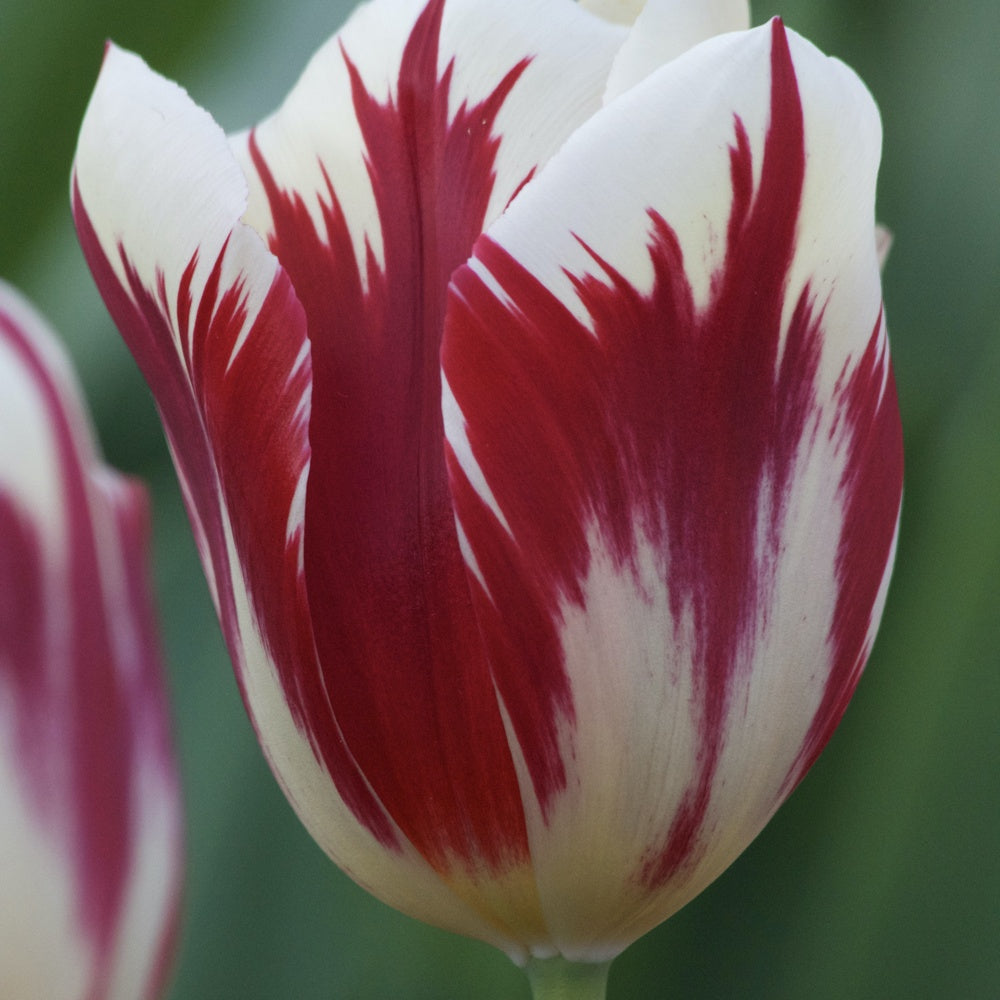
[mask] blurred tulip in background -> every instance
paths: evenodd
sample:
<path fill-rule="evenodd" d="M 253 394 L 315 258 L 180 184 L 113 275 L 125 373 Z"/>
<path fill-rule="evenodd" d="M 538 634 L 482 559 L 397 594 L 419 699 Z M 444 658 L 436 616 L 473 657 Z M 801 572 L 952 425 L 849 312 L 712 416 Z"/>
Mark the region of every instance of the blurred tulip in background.
<path fill-rule="evenodd" d="M 161 661 L 148 577 L 147 499 L 143 486 L 116 473 L 100 462 L 68 359 L 43 320 L 19 294 L 0 282 L 0 887 L 0 995 L 7 1000 L 153 1000 L 161 995 L 172 960 L 179 913 L 182 859 L 180 795 L 171 747 Z"/>

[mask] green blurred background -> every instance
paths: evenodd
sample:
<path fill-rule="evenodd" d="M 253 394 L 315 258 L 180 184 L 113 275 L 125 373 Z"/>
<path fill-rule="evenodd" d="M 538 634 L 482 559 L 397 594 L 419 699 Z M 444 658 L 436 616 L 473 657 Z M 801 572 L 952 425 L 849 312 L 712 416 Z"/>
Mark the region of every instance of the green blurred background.
<path fill-rule="evenodd" d="M 878 215 L 896 234 L 884 285 L 908 448 L 907 485 L 897 569 L 880 638 L 848 715 L 814 771 L 744 856 L 700 898 L 617 960 L 611 975 L 610 998 L 832 999 L 1000 998 L 1000 726 L 1000 281 L 1000 57 L 1000 7 L 995 0 L 970 0 L 947 8 L 894 0 L 789 0 L 780 7 L 757 4 L 755 22 L 774 14 L 859 70 L 882 108 L 886 136 Z M 204 584 L 150 397 L 103 309 L 74 240 L 66 184 L 78 126 L 108 37 L 145 55 L 154 67 L 178 80 L 230 130 L 251 124 L 278 103 L 317 44 L 337 27 L 351 5 L 343 0 L 141 2 L 0 0 L 0 273 L 26 291 L 64 334 L 78 365 L 110 462 L 149 481 L 154 492 L 156 568 L 188 814 L 189 873 L 184 924 L 171 1000 L 528 998 L 527 985 L 502 954 L 405 919 L 360 891 L 328 862 L 301 828 L 267 770 L 245 717 Z"/>

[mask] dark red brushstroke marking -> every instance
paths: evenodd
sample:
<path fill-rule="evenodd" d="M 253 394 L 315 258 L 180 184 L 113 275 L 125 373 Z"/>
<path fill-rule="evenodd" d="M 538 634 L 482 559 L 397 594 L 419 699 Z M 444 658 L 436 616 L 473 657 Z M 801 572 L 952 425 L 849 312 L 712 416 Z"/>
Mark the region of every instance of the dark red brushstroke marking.
<path fill-rule="evenodd" d="M 26 775 L 25 789 L 29 794 L 43 792 L 51 785 L 46 772 L 47 756 L 37 748 L 45 746 L 45 725 L 53 696 L 45 663 L 45 598 L 43 590 L 42 553 L 32 519 L 13 499 L 0 489 L 0 599 L 0 663 L 14 703 L 14 741 L 18 764 Z M 39 801 L 38 808 L 45 808 L 45 801 Z"/>
<path fill-rule="evenodd" d="M 67 631 L 62 649 L 51 647 L 47 627 L 56 627 L 42 593 L 44 554 L 26 512 L 17 513 L 10 500 L 4 500 L 4 542 L 14 542 L 25 562 L 5 584 L 24 591 L 22 611 L 34 619 L 13 624 L 25 632 L 12 652 L 28 659 L 13 679 L 31 729 L 52 734 L 52 713 L 58 713 L 64 745 L 52 747 L 48 740 L 34 743 L 23 757 L 27 766 L 38 759 L 43 781 L 32 789 L 44 797 L 72 795 L 72 829 L 66 831 L 79 883 L 80 925 L 92 937 L 97 955 L 94 989 L 106 990 L 132 858 L 132 831 L 135 820 L 130 793 L 132 776 L 136 767 L 129 705 L 116 669 L 117 659 L 108 612 L 87 487 L 88 471 L 82 467 L 71 424 L 58 389 L 27 338 L 16 324 L 0 313 L 0 332 L 15 351 L 42 399 L 52 427 L 63 490 L 60 498 L 67 531 L 66 566 Z M 68 658 L 63 668 L 65 692 L 56 699 L 53 687 L 26 679 L 21 670 L 30 669 L 51 677 L 53 667 L 48 658 L 60 651 Z M 58 803 L 43 800 L 42 806 L 56 822 Z"/>
<path fill-rule="evenodd" d="M 832 629 L 833 662 L 825 684 L 822 700 L 786 783 L 787 793 L 806 774 L 835 730 L 856 687 L 869 652 L 867 637 L 876 600 L 889 560 L 900 507 L 903 473 L 903 445 L 895 378 L 882 353 L 886 349 L 881 315 L 873 328 L 867 347 L 852 374 L 838 385 L 839 406 L 835 431 L 850 449 L 840 487 L 840 497 L 845 506 L 844 526 L 838 549 L 836 571 L 839 591 Z"/>
<path fill-rule="evenodd" d="M 596 524 L 619 569 L 639 573 L 633 532 L 639 526 L 661 558 L 675 621 L 688 609 L 696 637 L 694 685 L 698 723 L 697 769 L 664 842 L 650 849 L 639 877 L 655 887 L 698 859 L 698 841 L 722 747 L 723 729 L 740 651 L 753 641 L 751 631 L 762 602 L 769 600 L 794 458 L 804 436 L 814 432 L 814 384 L 823 330 L 806 289 L 795 306 L 779 364 L 781 321 L 805 170 L 802 108 L 784 30 L 777 20 L 772 24 L 771 105 L 760 182 L 755 192 L 749 140 L 738 118 L 730 154 L 733 196 L 725 262 L 713 279 L 709 307 L 697 313 L 676 236 L 664 219 L 650 212 L 654 289 L 645 297 L 593 252 L 601 275 L 574 279 L 575 288 L 593 323 L 596 337 L 517 261 L 485 236 L 474 253 L 516 305 L 508 309 L 468 266 L 455 273 L 443 349 L 444 370 L 468 423 L 469 442 L 513 534 L 511 539 L 468 482 L 453 455 L 448 458 L 455 504 L 490 592 L 477 591 L 477 606 L 498 687 L 519 738 L 542 749 L 527 760 L 544 808 L 557 755 L 551 720 L 554 708 L 569 713 L 559 636 L 561 604 L 583 602 L 581 586 L 589 565 L 586 527 Z M 864 521 L 872 503 L 891 508 L 894 495 L 871 497 L 893 483 L 873 483 L 848 514 L 854 525 Z M 756 525 L 764 486 L 773 505 L 768 544 L 758 552 Z M 865 386 L 859 386 L 854 420 L 862 423 Z M 882 542 L 891 537 L 892 521 L 878 524 Z"/>
<path fill-rule="evenodd" d="M 300 197 L 279 189 L 252 138 L 251 155 L 265 187 L 274 222 L 271 246 L 287 270 L 306 311 L 313 364 L 313 399 L 309 435 L 312 451 L 305 526 L 305 571 L 322 675 L 310 679 L 280 660 L 285 690 L 323 753 L 342 738 L 379 799 L 410 841 L 434 865 L 444 870 L 456 858 L 498 870 L 527 855 L 527 841 L 518 785 L 472 603 L 456 533 L 444 462 L 439 350 L 447 282 L 481 233 L 494 182 L 499 139 L 492 134 L 497 115 L 528 61 L 511 67 L 481 104 L 463 104 L 448 118 L 453 61 L 438 75 L 439 37 L 444 1 L 431 0 L 416 22 L 402 57 L 395 94 L 382 103 L 368 92 L 348 52 L 343 53 L 381 225 L 384 265 L 369 251 L 362 274 L 335 190 L 336 178 L 329 179 L 322 232 L 317 232 Z M 342 767 L 327 763 L 339 786 Z"/>
<path fill-rule="evenodd" d="M 231 360 L 232 350 L 246 319 L 245 289 L 220 287 L 224 248 L 195 310 L 190 286 L 198 258 L 192 258 L 182 277 L 175 310 L 185 356 L 183 362 L 172 342 L 168 306 L 162 275 L 155 292 L 146 288 L 122 248 L 118 248 L 127 276 L 127 288 L 118 281 L 75 187 L 74 212 L 80 243 L 107 307 L 152 390 L 177 464 L 191 492 L 185 499 L 193 522 L 202 526 L 206 550 L 201 553 L 216 582 L 221 626 L 235 663 L 241 663 L 242 650 L 220 505 L 228 508 L 237 549 L 248 583 L 250 598 L 271 658 L 305 681 L 318 677 L 303 579 L 299 570 L 295 539 L 286 540 L 289 509 L 308 448 L 297 408 L 310 375 L 308 362 L 292 375 L 304 338 L 304 318 L 286 275 L 279 271 L 237 357 Z M 396 845 L 395 834 L 341 741 L 323 746 L 323 756 L 346 802 L 384 845 Z M 318 681 L 306 692 L 322 704 L 324 696 Z M 305 732 L 311 731 L 301 712 L 295 719 Z M 300 710 L 299 698 L 290 701 L 293 715 Z M 246 701 L 239 669 L 236 674 Z"/>

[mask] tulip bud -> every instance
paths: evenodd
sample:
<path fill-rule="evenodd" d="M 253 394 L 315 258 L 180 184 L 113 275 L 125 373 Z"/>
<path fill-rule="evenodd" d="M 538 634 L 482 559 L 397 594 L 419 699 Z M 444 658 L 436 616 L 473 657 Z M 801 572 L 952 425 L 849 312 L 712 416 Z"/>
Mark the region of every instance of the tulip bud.
<path fill-rule="evenodd" d="M 180 89 L 125 52 L 110 48 L 80 134 L 72 188 L 79 236 L 98 286 L 157 399 L 246 707 L 276 776 L 318 843 L 357 881 L 404 912 L 495 944 L 517 961 L 605 962 L 700 891 L 745 848 L 808 769 L 840 718 L 870 651 L 888 587 L 901 495 L 901 437 L 881 299 L 873 203 L 881 137 L 878 111 L 857 76 L 778 22 L 748 31 L 745 3 L 654 2 L 614 23 L 569 0 L 374 0 L 316 55 L 281 108 L 249 132 L 228 138 Z"/>

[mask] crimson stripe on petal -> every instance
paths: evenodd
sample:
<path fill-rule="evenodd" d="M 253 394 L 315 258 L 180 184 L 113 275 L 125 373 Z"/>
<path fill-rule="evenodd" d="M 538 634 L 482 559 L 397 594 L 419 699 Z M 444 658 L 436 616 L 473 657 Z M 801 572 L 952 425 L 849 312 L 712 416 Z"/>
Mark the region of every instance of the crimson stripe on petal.
<path fill-rule="evenodd" d="M 152 389 L 180 475 L 190 516 L 195 525 L 198 544 L 207 568 L 227 641 L 235 656 L 239 649 L 233 609 L 234 604 L 222 521 L 218 512 L 219 492 L 211 451 L 192 392 L 188 373 L 173 345 L 169 307 L 161 274 L 156 291 L 145 288 L 120 244 L 116 249 L 125 269 L 127 287 L 121 283 L 99 239 L 74 178 L 72 206 L 79 241 L 102 298 L 148 384 Z M 176 307 L 180 322 L 186 323 L 191 302 L 183 296 Z"/>
<path fill-rule="evenodd" d="M 479 104 L 463 104 L 447 116 L 453 62 L 437 73 L 443 0 L 432 0 L 417 20 L 404 52 L 394 93 L 383 104 L 367 91 L 347 52 L 343 52 L 381 226 L 382 262 L 370 251 L 362 271 L 332 183 L 323 202 L 323 231 L 317 233 L 302 199 L 280 190 L 252 137 L 249 150 L 266 192 L 273 221 L 272 249 L 286 268 L 306 311 L 313 362 L 313 397 L 309 434 L 312 451 L 305 520 L 305 574 L 328 708 L 310 696 L 310 681 L 286 670 L 284 688 L 322 749 L 344 739 L 377 796 L 415 847 L 440 870 L 458 857 L 470 867 L 502 868 L 527 854 L 526 836 L 516 777 L 469 593 L 465 567 L 459 548 L 444 465 L 439 349 L 448 277 L 466 259 L 484 223 L 500 140 L 493 133 L 496 116 L 527 62 L 512 66 Z"/>
<path fill-rule="evenodd" d="M 832 666 L 826 680 L 821 701 L 786 784 L 786 794 L 808 771 L 837 727 L 859 680 L 874 639 L 874 626 L 879 620 L 893 559 L 901 497 L 903 470 L 903 444 L 895 379 L 889 362 L 884 317 L 880 315 L 862 357 L 848 378 L 846 371 L 837 386 L 838 419 L 830 435 L 842 438 L 848 454 L 840 484 L 840 498 L 846 511 L 837 556 L 838 599 L 831 631 Z"/>
<path fill-rule="evenodd" d="M 0 580 L 5 581 L 0 591 L 0 658 L 5 682 L 13 692 L 15 732 L 14 737 L 19 760 L 28 773 L 27 787 L 42 790 L 47 787 L 44 756 L 33 750 L 45 737 L 47 706 L 51 697 L 49 672 L 45 669 L 44 624 L 45 597 L 43 591 L 41 550 L 32 519 L 10 496 L 0 489 Z"/>

